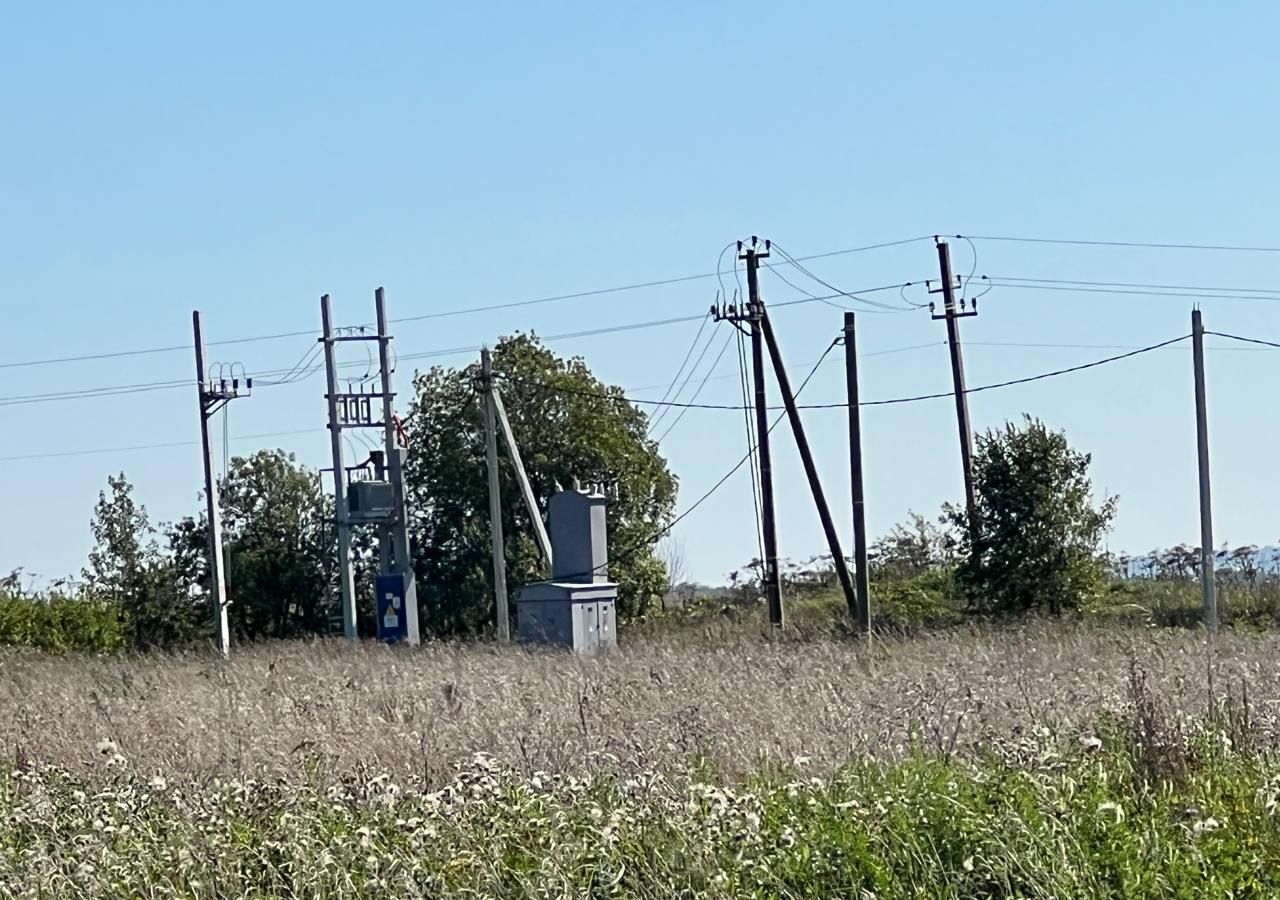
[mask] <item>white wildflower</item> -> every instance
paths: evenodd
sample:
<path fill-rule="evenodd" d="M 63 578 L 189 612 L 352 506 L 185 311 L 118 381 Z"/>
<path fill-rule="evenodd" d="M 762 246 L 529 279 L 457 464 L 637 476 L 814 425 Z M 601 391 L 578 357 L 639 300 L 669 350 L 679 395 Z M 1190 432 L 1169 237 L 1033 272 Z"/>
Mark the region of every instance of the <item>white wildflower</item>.
<path fill-rule="evenodd" d="M 1121 823 L 1124 819 L 1124 812 L 1122 807 L 1117 803 L 1109 801 L 1099 805 L 1096 813 L 1100 816 L 1106 815 L 1112 817 L 1115 823 Z"/>
<path fill-rule="evenodd" d="M 1209 817 L 1196 822 L 1193 826 L 1193 833 L 1199 834 L 1216 831 L 1223 826 L 1215 817 Z"/>

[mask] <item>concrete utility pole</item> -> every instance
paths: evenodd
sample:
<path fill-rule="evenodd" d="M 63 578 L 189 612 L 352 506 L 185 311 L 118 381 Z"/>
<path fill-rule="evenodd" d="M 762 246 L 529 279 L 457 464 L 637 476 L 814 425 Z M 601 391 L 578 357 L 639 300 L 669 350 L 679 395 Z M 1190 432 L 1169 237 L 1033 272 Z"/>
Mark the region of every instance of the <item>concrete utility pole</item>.
<path fill-rule="evenodd" d="M 757 434 L 756 447 L 759 454 L 759 472 L 761 492 L 761 526 L 763 534 L 764 554 L 761 577 L 768 607 L 769 620 L 772 625 L 781 626 L 784 622 L 779 573 L 768 415 L 764 367 L 764 306 L 760 294 L 758 271 L 760 260 L 770 256 L 770 241 L 765 241 L 763 250 L 759 249 L 759 239 L 753 236 L 749 245 L 738 242 L 739 259 L 745 262 L 748 284 L 748 300 L 744 306 L 712 307 L 715 320 L 729 320 L 736 328 L 740 322 L 747 322 L 750 327 L 754 389 L 754 404 Z"/>
<path fill-rule="evenodd" d="M 977 316 L 976 303 L 971 311 L 957 310 L 955 295 L 955 280 L 953 275 L 948 242 L 937 238 L 937 248 L 941 280 L 941 288 L 930 293 L 942 292 L 944 299 L 944 314 L 933 314 L 933 320 L 946 319 L 963 472 L 967 513 L 972 522 L 975 514 L 976 504 L 973 476 L 973 436 L 970 420 L 958 323 L 959 318 Z"/>
<path fill-rule="evenodd" d="M 491 353 L 486 346 L 481 352 L 481 386 L 484 396 L 484 417 L 485 425 L 491 541 L 492 545 L 497 637 L 500 642 L 510 641 L 509 607 L 506 581 L 505 556 L 497 445 L 497 416 L 494 399 L 494 386 Z"/>
<path fill-rule="evenodd" d="M 1216 558 L 1213 539 L 1206 394 L 1203 338 L 1204 332 L 1201 311 L 1197 309 L 1192 311 L 1192 330 L 1198 466 L 1201 537 L 1201 579 L 1203 610 L 1206 628 L 1211 632 L 1216 632 L 1218 625 L 1218 613 L 1216 597 Z"/>
<path fill-rule="evenodd" d="M 831 514 L 824 494 L 791 387 L 788 375 L 767 312 L 760 303 L 760 323 L 793 433 L 837 575 L 846 599 L 851 617 L 857 622 L 858 616 L 858 603 Z"/>
<path fill-rule="evenodd" d="M 536 539 L 542 552 L 548 569 L 553 566 L 553 552 L 550 540 L 523 464 L 522 458 L 499 391 L 494 382 L 491 393 L 498 423 L 501 429 L 525 504 L 531 520 Z"/>
<path fill-rule="evenodd" d="M 216 412 L 238 397 L 246 395 L 252 388 L 252 380 L 246 377 L 244 386 L 245 394 L 240 393 L 240 379 L 233 376 L 229 384 L 225 378 L 215 381 L 209 377 L 206 367 L 201 315 L 199 311 L 193 311 L 193 339 L 197 376 L 198 398 L 209 539 L 210 593 L 212 599 L 219 652 L 225 657 L 229 655 L 230 645 L 226 577 L 218 487 L 213 466 L 209 421 Z"/>
<path fill-rule="evenodd" d="M 321 296 L 322 340 L 324 347 L 329 424 L 333 470 L 335 505 L 334 509 L 337 531 L 339 572 L 344 636 L 352 641 L 358 637 L 354 586 L 351 556 L 351 528 L 348 518 L 346 492 L 346 472 L 343 462 L 341 423 L 338 413 L 339 397 L 335 356 L 335 339 L 333 335 L 329 294 Z"/>
<path fill-rule="evenodd" d="M 854 541 L 855 582 L 857 601 L 856 623 L 860 631 L 869 634 L 871 622 L 867 541 L 860 414 L 860 402 L 856 344 L 855 316 L 854 312 L 844 312 L 843 337 L 845 351 L 852 504 Z"/>
<path fill-rule="evenodd" d="M 416 590 L 409 543 L 406 493 L 404 487 L 402 457 L 397 438 L 391 377 L 390 350 L 391 336 L 389 332 L 384 289 L 380 287 L 375 290 L 375 298 L 382 396 L 382 413 L 385 450 L 394 506 L 392 520 L 387 524 L 391 533 L 394 556 L 393 569 L 404 577 L 406 634 L 406 641 L 411 645 L 418 645 L 420 641 Z"/>

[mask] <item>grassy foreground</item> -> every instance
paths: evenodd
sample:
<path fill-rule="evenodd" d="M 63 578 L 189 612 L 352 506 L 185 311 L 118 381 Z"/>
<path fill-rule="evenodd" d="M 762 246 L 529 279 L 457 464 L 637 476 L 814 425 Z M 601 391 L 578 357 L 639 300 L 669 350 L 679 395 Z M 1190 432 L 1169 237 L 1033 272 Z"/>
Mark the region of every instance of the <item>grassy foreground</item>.
<path fill-rule="evenodd" d="M 218 780 L 204 788 L 178 787 L 124 773 L 124 759 L 104 744 L 101 775 L 87 778 L 48 768 L 15 770 L 0 777 L 0 895 L 21 897 L 709 897 L 1061 897 L 1272 897 L 1280 895 L 1280 833 L 1275 816 L 1280 788 L 1280 764 L 1235 750 L 1221 732 L 1204 732 L 1178 751 L 1121 734 L 1060 744 L 1046 735 L 973 760 L 915 752 L 894 763 L 852 762 L 823 777 L 803 777 L 803 766 L 766 771 L 731 787 L 707 771 L 585 779 L 508 772 L 479 756 L 441 790 L 416 793 L 379 776 L 329 781 L 314 767 L 300 785 Z"/>

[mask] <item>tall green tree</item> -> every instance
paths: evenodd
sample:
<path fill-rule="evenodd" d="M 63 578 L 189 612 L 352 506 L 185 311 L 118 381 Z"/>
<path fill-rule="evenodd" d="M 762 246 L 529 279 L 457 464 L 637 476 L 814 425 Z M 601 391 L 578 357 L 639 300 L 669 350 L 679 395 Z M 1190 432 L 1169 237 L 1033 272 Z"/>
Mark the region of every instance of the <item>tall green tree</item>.
<path fill-rule="evenodd" d="M 617 491 L 607 508 L 611 561 L 609 576 L 620 583 L 619 612 L 624 619 L 641 616 L 658 605 L 666 575 L 650 539 L 673 515 L 678 483 L 647 433 L 648 417 L 625 399 L 622 388 L 606 385 L 593 376 L 583 359 L 558 357 L 530 334 L 502 338 L 493 351 L 494 369 L 542 517 L 556 484 L 567 486 L 574 480 L 611 482 Z M 407 418 L 411 443 L 406 472 L 411 532 L 424 630 L 438 634 L 479 633 L 494 620 L 483 405 L 477 393 L 479 365 L 459 369 L 434 368 L 415 377 L 415 400 Z M 512 470 L 504 452 L 500 471 L 508 579 L 512 602 L 519 584 L 546 576 Z"/>
<path fill-rule="evenodd" d="M 191 572 L 185 570 L 170 547 L 160 543 L 160 533 L 152 526 L 145 508 L 134 500 L 132 486 L 122 473 L 117 477 L 108 477 L 108 490 L 101 493 L 90 525 L 95 542 L 83 574 L 87 591 L 119 608 L 124 630 L 136 648 L 166 646 L 190 641 L 206 635 L 211 621 L 200 604 Z"/>
<path fill-rule="evenodd" d="M 1105 586 L 1105 565 L 1102 540 L 1115 514 L 1115 497 L 1094 505 L 1089 475 L 1090 455 L 1071 448 L 1064 433 L 1053 431 L 1028 415 L 1020 425 L 1012 423 L 978 436 L 974 460 L 976 507 L 972 520 L 962 511 L 952 509 L 950 517 L 960 530 L 962 560 L 957 571 L 958 582 L 979 609 L 1010 613 L 1044 609 L 1054 614 L 1078 606 Z"/>
<path fill-rule="evenodd" d="M 230 626 L 238 639 L 286 638 L 325 632 L 336 593 L 336 544 L 331 498 L 324 492 L 318 473 L 299 464 L 293 455 L 283 450 L 263 450 L 246 457 L 232 457 L 226 476 L 219 480 Z M 207 590 L 207 523 L 204 517 L 186 519 L 171 531 L 174 546 Z"/>

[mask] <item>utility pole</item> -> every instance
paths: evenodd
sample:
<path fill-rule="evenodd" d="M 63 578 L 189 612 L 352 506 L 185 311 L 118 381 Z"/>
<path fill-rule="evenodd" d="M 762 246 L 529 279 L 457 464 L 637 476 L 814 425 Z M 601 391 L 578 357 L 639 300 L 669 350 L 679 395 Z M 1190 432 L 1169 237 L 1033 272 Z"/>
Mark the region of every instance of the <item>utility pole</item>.
<path fill-rule="evenodd" d="M 758 274 L 759 261 L 770 256 L 770 243 L 766 240 L 763 251 L 759 249 L 758 239 L 753 236 L 749 245 L 738 242 L 739 259 L 744 261 L 748 280 L 748 300 L 744 306 L 713 307 L 713 315 L 718 320 L 729 320 L 736 328 L 740 322 L 749 322 L 752 348 L 752 361 L 757 438 L 756 445 L 759 455 L 759 474 L 761 485 L 762 527 L 765 558 L 762 562 L 762 586 L 767 600 L 769 620 L 772 625 L 781 626 L 784 622 L 779 573 L 768 415 L 763 356 L 764 331 L 763 327 L 764 307 L 760 294 Z"/>
<path fill-rule="evenodd" d="M 1215 579 L 1216 559 L 1213 540 L 1206 396 L 1203 336 L 1204 330 L 1200 309 L 1192 311 L 1192 330 L 1198 466 L 1201 537 L 1201 581 L 1204 618 L 1206 627 L 1211 633 L 1216 632 L 1218 625 L 1218 616 Z"/>
<path fill-rule="evenodd" d="M 958 319 L 977 315 L 976 300 L 972 310 L 956 309 L 955 281 L 952 271 L 949 244 L 944 240 L 936 239 L 942 287 L 929 293 L 942 293 L 944 298 L 944 313 L 931 315 L 934 320 L 946 319 L 951 365 L 965 489 L 966 509 L 970 522 L 974 522 L 976 503 L 973 476 L 973 437 L 969 413 L 958 324 Z M 931 314 L 935 308 L 931 302 Z"/>
<path fill-rule="evenodd" d="M 233 400 L 250 392 L 252 388 L 252 379 L 245 377 L 245 394 L 240 393 L 240 379 L 233 375 L 229 384 L 226 378 L 212 379 L 206 368 L 201 316 L 200 311 L 193 311 L 193 339 L 197 376 L 198 398 L 209 539 L 210 593 L 213 603 L 219 652 L 225 657 L 229 655 L 230 647 L 226 575 L 218 487 L 214 473 L 209 422 L 213 415 Z"/>
<path fill-rule="evenodd" d="M 333 470 L 335 505 L 334 509 L 337 531 L 340 587 L 344 635 L 350 641 L 358 638 L 354 585 L 351 556 L 351 532 L 346 495 L 346 472 L 343 461 L 341 428 L 343 424 L 338 415 L 339 398 L 335 352 L 335 339 L 333 335 L 329 294 L 321 296 L 322 335 L 321 340 L 324 346 L 329 424 Z"/>
<path fill-rule="evenodd" d="M 843 337 L 845 352 L 853 523 L 854 543 L 855 583 L 857 599 L 856 623 L 861 632 L 869 633 L 871 625 L 868 560 L 860 413 L 860 401 L 856 345 L 855 312 L 844 312 Z"/>
<path fill-rule="evenodd" d="M 494 399 L 494 387 L 491 352 L 485 346 L 481 352 L 481 386 L 484 396 L 484 417 L 485 425 L 491 541 L 492 545 L 497 635 L 500 642 L 510 641 L 509 609 L 506 580 L 504 539 L 503 532 L 497 442 L 497 416 Z"/>
<path fill-rule="evenodd" d="M 393 572 L 403 577 L 405 629 L 406 643 L 418 646 L 420 638 L 415 578 L 411 559 L 407 515 L 407 504 L 403 476 L 403 457 L 397 438 L 391 374 L 390 334 L 388 328 L 384 288 L 380 287 L 375 290 L 376 321 L 377 321 L 384 442 L 393 502 L 392 518 L 387 524 L 391 533 L 394 557 Z"/>
<path fill-rule="evenodd" d="M 392 571 L 392 554 L 390 526 L 385 522 L 378 525 L 378 532 L 379 574 L 386 575 Z M 370 450 L 369 461 L 373 468 L 373 478 L 375 482 L 382 482 L 387 480 L 386 454 L 383 450 Z"/>
<path fill-rule="evenodd" d="M 536 540 L 542 552 L 549 571 L 553 564 L 553 554 L 548 534 L 530 484 L 514 434 L 512 429 L 500 394 L 491 375 L 492 396 L 496 417 L 508 449 L 510 461 L 515 472 L 532 525 Z"/>
<path fill-rule="evenodd" d="M 845 596 L 851 617 L 856 621 L 859 614 L 858 603 L 831 514 L 824 494 L 791 387 L 788 375 L 767 313 L 761 301 L 759 305 L 760 323 L 793 433 L 838 578 Z"/>

